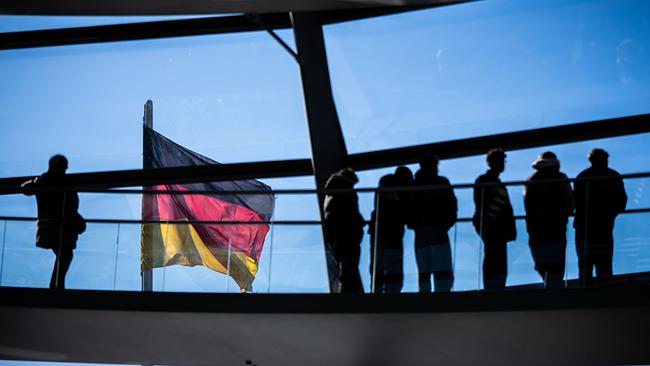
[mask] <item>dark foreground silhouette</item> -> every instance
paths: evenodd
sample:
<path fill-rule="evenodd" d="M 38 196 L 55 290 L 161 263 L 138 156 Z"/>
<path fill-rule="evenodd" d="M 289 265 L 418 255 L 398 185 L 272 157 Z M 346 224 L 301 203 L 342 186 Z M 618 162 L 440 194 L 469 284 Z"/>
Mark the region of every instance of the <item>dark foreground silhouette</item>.
<path fill-rule="evenodd" d="M 587 155 L 592 167 L 581 172 L 574 184 L 574 197 L 576 205 L 575 219 L 574 219 L 576 251 L 578 256 L 579 276 L 582 286 L 589 286 L 593 284 L 593 270 L 596 269 L 596 281 L 605 282 L 610 280 L 612 276 L 613 238 L 614 223 L 617 215 L 625 210 L 627 199 L 622 178 L 619 173 L 608 167 L 608 153 L 601 149 L 594 149 Z"/>
<path fill-rule="evenodd" d="M 431 277 L 433 276 L 435 291 L 440 292 L 450 291 L 453 285 L 454 277 L 452 267 L 451 247 L 448 235 L 448 231 L 455 223 L 457 219 L 457 201 L 449 181 L 446 177 L 438 175 L 438 157 L 427 155 L 420 160 L 420 168 L 415 175 L 415 186 L 440 186 L 436 189 L 417 191 L 413 192 L 411 207 L 413 214 L 412 224 L 415 234 L 414 246 L 419 275 L 418 276 L 419 292 L 431 292 Z"/>
<path fill-rule="evenodd" d="M 475 187 L 473 196 L 476 209 L 473 219 L 474 228 L 483 241 L 484 245 L 483 280 L 485 289 L 503 289 L 506 283 L 507 273 L 507 252 L 506 243 L 516 239 L 516 231 L 514 215 L 507 190 L 498 177 L 504 171 L 506 154 L 500 149 L 493 149 L 487 152 L 486 158 L 489 168 L 487 172 L 476 179 L 475 184 L 480 185 Z M 489 184 L 483 186 L 480 184 Z"/>
<path fill-rule="evenodd" d="M 365 222 L 359 211 L 358 204 L 358 197 L 356 192 L 346 192 L 344 193 L 334 193 L 326 195 L 324 206 L 324 228 L 326 245 L 333 254 L 338 266 L 338 276 L 340 284 L 340 292 L 364 292 L 359 272 L 360 243 L 362 239 Z M 352 189 L 359 179 L 351 168 L 345 168 L 336 173 L 332 174 L 326 183 L 325 188 L 329 190 L 340 189 Z"/>
<path fill-rule="evenodd" d="M 36 195 L 37 205 L 37 221 L 36 244 L 39 247 L 52 250 L 56 257 L 49 287 L 53 289 L 65 289 L 65 277 L 73 259 L 73 251 L 76 247 L 78 235 L 84 232 L 86 227 L 85 221 L 78 212 L 79 201 L 77 192 L 71 191 L 65 191 L 65 173 L 68 167 L 68 160 L 62 155 L 55 155 L 49 161 L 48 171 L 37 177 L 22 184 L 23 192 L 27 195 Z"/>
<path fill-rule="evenodd" d="M 529 236 L 529 244 L 536 270 L 543 279 L 545 288 L 559 288 L 563 287 L 566 257 L 566 228 L 569 216 L 573 213 L 574 206 L 571 187 L 567 176 L 560 172 L 560 163 L 555 154 L 551 152 L 544 152 L 533 164 L 533 168 L 537 171 L 527 179 L 524 196 L 527 229 Z"/>

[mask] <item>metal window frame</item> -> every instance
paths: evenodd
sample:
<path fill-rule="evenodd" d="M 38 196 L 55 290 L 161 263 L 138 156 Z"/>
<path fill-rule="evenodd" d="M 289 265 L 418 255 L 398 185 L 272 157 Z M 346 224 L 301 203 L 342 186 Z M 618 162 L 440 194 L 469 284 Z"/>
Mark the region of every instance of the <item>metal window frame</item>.
<path fill-rule="evenodd" d="M 315 175 L 317 189 L 322 189 L 329 174 L 346 165 L 358 170 L 372 169 L 416 162 L 425 153 L 437 154 L 441 159 L 456 158 L 481 154 L 493 147 L 511 150 L 649 132 L 648 114 L 521 131 L 355 154 L 347 154 L 335 105 L 333 101 L 322 29 L 324 25 L 466 2 L 469 0 L 443 0 L 438 2 L 414 6 L 399 6 L 345 10 L 240 15 L 128 24 L 0 33 L 0 51 L 27 48 L 191 36 L 220 34 L 253 31 L 267 31 L 299 61 L 313 159 L 302 159 L 172 168 L 131 170 L 73 174 L 68 175 L 68 183 L 73 187 L 103 189 L 134 186 L 147 186 L 169 183 L 184 183 L 206 181 Z M 21 183 L 30 177 L 0 178 L 0 194 L 19 193 Z M 272 30 L 293 28 L 298 51 L 294 53 Z M 1 14 L 18 3 L 10 2 L 0 7 Z M 330 285 L 335 279 L 330 272 Z"/>
<path fill-rule="evenodd" d="M 287 29 L 292 27 L 290 13 L 274 13 L 256 14 L 252 17 L 247 14 L 176 20 L 133 23 L 69 28 L 51 29 L 0 33 L 0 50 L 6 50 L 41 47 L 72 45 L 167 38 L 261 31 L 265 30 L 260 23 L 273 30 Z M 358 9 L 335 10 L 323 11 L 318 12 L 323 25 L 328 25 L 343 22 L 433 8 L 476 1 L 478 0 L 450 0 L 440 3 L 423 5 L 374 7 Z"/>
<path fill-rule="evenodd" d="M 489 148 L 498 147 L 511 151 L 551 145 L 571 143 L 645 133 L 650 133 L 650 113 L 632 116 L 578 123 L 463 139 L 347 155 L 346 164 L 359 171 L 396 166 L 402 164 L 417 163 L 424 153 L 434 154 L 443 159 L 467 157 L 484 154 Z M 225 180 L 291 177 L 313 175 L 311 159 L 292 159 L 294 160 L 268 161 L 170 168 L 123 170 L 68 174 L 70 184 L 78 188 L 103 189 L 174 183 L 186 183 Z M 32 176 L 0 178 L 0 194 L 11 194 L 20 193 L 20 184 Z"/>

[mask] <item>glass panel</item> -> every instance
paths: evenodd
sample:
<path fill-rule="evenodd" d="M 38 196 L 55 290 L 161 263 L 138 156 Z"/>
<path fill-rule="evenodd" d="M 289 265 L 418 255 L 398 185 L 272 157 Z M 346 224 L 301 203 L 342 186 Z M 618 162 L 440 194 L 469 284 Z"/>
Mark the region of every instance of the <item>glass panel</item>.
<path fill-rule="evenodd" d="M 614 274 L 645 273 L 646 277 L 650 271 L 650 247 L 648 243 L 650 239 L 650 213 L 625 214 L 621 215 L 617 218 L 614 230 L 614 253 L 613 268 Z"/>
<path fill-rule="evenodd" d="M 328 287 L 320 225 L 277 225 L 273 226 L 266 237 L 253 289 L 254 293 L 303 293 L 328 292 Z M 140 224 L 113 224 L 89 223 L 86 233 L 80 236 L 72 265 L 66 279 L 66 287 L 72 289 L 129 290 L 140 291 Z M 35 223 L 27 221 L 8 221 L 4 239 L 1 286 L 47 288 L 54 261 L 54 253 L 34 246 Z M 650 237 L 650 228 L 647 224 L 648 213 L 624 213 L 617 218 L 614 234 L 614 275 L 650 273 L 650 252 L 645 244 Z M 455 280 L 453 291 L 463 291 L 482 289 L 483 246 L 467 216 L 462 218 L 449 232 Z M 204 267 L 171 266 L 154 270 L 154 291 L 239 292 L 237 284 L 226 276 Z M 517 222 L 518 239 L 508 244 L 508 286 L 541 287 L 542 279 L 534 268 L 535 264 L 531 255 L 525 222 L 521 218 Z M 412 230 L 407 230 L 404 239 L 404 284 L 402 292 L 418 292 L 418 273 L 413 244 L 414 239 Z M 564 277 L 570 287 L 577 286 L 578 268 L 573 219 L 567 225 L 566 270 Z M 364 236 L 360 269 L 366 291 L 370 291 L 369 236 Z M 625 278 L 616 277 L 616 281 L 634 281 L 639 275 Z M 522 187 L 509 187 L 510 193 Z"/>
<path fill-rule="evenodd" d="M 71 289 L 140 290 L 140 254 L 141 224 L 89 223 L 86 232 L 80 235 L 74 255 L 73 263 L 66 277 L 66 287 Z M 329 291 L 326 279 L 321 229 L 319 225 L 280 225 L 271 225 L 271 230 L 266 236 L 253 292 L 320 292 Z M 35 223 L 9 221 L 3 260 L 4 264 L 2 286 L 47 287 L 54 262 L 53 252 L 34 247 Z M 239 287 L 224 275 L 200 266 L 192 267 L 173 266 L 154 269 L 154 291 L 239 292 Z M 80 193 L 80 211 L 86 219 L 137 220 L 141 218 L 141 194 L 122 194 Z M 315 194 L 277 194 L 272 221 L 303 220 L 319 221 L 319 212 Z M 36 215 L 34 198 L 20 195 L 5 195 L 1 199 L 2 214 L 32 217 Z M 264 181 L 277 189 L 314 188 L 313 177 L 268 179 Z M 300 278 L 291 278 L 300 271 Z M 37 264 L 33 258 L 40 258 Z"/>
<path fill-rule="evenodd" d="M 42 249 L 35 247 L 35 222 L 15 221 L 8 221 L 7 226 L 2 282 L 2 286 L 25 287 L 33 287 L 48 288 L 55 256 L 52 251 Z"/>
<path fill-rule="evenodd" d="M 507 243 L 508 257 L 508 269 L 507 286 L 517 286 L 535 284 L 535 287 L 542 287 L 543 280 L 535 270 L 535 264 L 531 254 L 525 220 L 521 219 L 516 221 L 517 233 L 517 240 Z M 567 270 L 578 267 L 571 266 L 569 258 L 567 258 Z M 572 235 L 567 235 L 567 239 L 572 238 Z M 567 243 L 567 248 L 571 246 Z M 575 261 L 572 262 L 575 265 Z M 569 225 L 567 228 L 570 229 Z"/>
<path fill-rule="evenodd" d="M 623 174 L 650 171 L 650 163 L 645 156 L 646 147 L 650 140 L 650 133 L 629 136 L 507 152 L 506 170 L 501 176 L 501 181 L 520 181 L 531 175 L 534 171 L 530 165 L 541 151 L 554 151 L 561 162 L 561 170 L 572 178 L 589 166 L 586 156 L 593 147 L 605 148 L 610 154 L 610 166 Z M 483 245 L 479 240 L 470 222 L 458 223 L 456 249 L 452 248 L 453 258 L 456 270 L 454 290 L 466 290 L 482 288 L 482 280 L 476 277 L 480 274 L 479 254 L 482 262 Z M 541 283 L 541 278 L 535 271 L 529 247 L 525 221 L 517 220 L 517 240 L 508 244 L 508 254 L 509 274 L 506 285 L 511 286 L 535 283 Z M 485 171 L 485 158 L 480 156 L 441 161 L 439 166 L 440 174 L 449 178 L 452 184 L 469 183 Z M 417 266 L 414 259 L 409 261 L 409 256 L 413 254 L 413 230 L 407 230 L 404 239 L 404 251 L 405 291 L 417 291 Z M 628 209 L 650 207 L 645 187 L 647 178 L 626 179 L 625 184 L 628 197 Z M 567 226 L 567 252 L 566 279 L 577 279 L 577 259 L 574 240 L 575 236 L 571 220 Z M 454 189 L 458 202 L 458 217 L 468 219 L 472 217 L 475 209 L 473 200 L 472 189 Z M 360 187 L 374 187 L 383 175 L 395 172 L 393 167 L 359 172 Z M 525 215 L 523 196 L 523 185 L 508 186 L 509 197 L 516 215 Z M 360 206 L 362 214 L 369 220 L 373 205 L 372 194 L 360 194 Z M 369 245 L 364 242 L 362 246 L 361 274 L 367 275 L 366 265 L 369 261 Z M 415 173 L 419 168 L 416 164 L 407 166 Z M 627 227 L 629 234 L 639 230 L 632 227 Z M 477 287 L 479 281 L 481 286 Z"/>
<path fill-rule="evenodd" d="M 643 0 L 619 1 L 527 1 L 508 0 L 469 3 L 331 25 L 324 28 L 335 99 L 348 149 L 353 153 L 584 121 L 647 113 L 650 97 L 650 24 L 646 21 L 650 13 L 650 3 Z"/>
<path fill-rule="evenodd" d="M 321 231 L 318 225 L 289 225 L 277 224 L 266 236 L 256 279 L 253 285 L 253 292 L 328 292 Z M 140 224 L 116 224 L 90 223 L 86 233 L 81 235 L 67 282 L 69 288 L 140 290 Z M 571 177 L 588 166 L 585 155 L 594 145 L 609 150 L 611 166 L 622 173 L 650 171 L 649 162 L 641 158 L 650 133 L 595 141 L 508 152 L 508 160 L 502 181 L 521 180 L 533 172 L 530 164 L 541 150 L 555 151 L 562 163 L 561 170 Z M 52 252 L 34 247 L 34 222 L 7 222 L 2 275 L 2 286 L 44 287 L 48 285 L 54 258 Z M 474 211 L 472 188 L 456 188 L 454 192 L 458 200 L 460 222 L 449 231 L 455 280 L 454 291 L 483 289 L 481 276 L 484 245 L 480 242 L 470 221 Z M 642 245 L 647 239 L 646 213 L 630 213 L 619 216 L 615 225 L 614 275 L 650 271 L 650 257 Z M 154 270 L 154 291 L 238 292 L 238 286 L 224 275 L 201 266 L 193 267 L 172 266 Z M 81 193 L 81 213 L 87 218 L 140 219 L 140 194 L 87 194 Z M 517 223 L 517 240 L 508 244 L 508 286 L 527 286 L 541 283 L 542 279 L 535 271 L 525 223 L 521 218 Z M 274 220 L 320 220 L 316 197 L 311 194 L 277 194 Z M 440 174 L 449 177 L 452 183 L 472 182 L 475 176 L 484 172 L 484 157 L 444 160 L 440 165 Z M 418 271 L 415 256 L 413 230 L 407 229 L 403 239 L 404 292 L 418 292 Z M 1 197 L 0 206 L 2 214 L 35 216 L 34 197 L 12 195 Z M 646 177 L 625 180 L 629 209 L 646 209 L 650 207 L 645 191 Z M 578 274 L 573 225 L 571 219 L 567 225 L 566 278 L 573 287 Z M 274 189 L 314 188 L 313 176 L 263 180 Z M 359 268 L 365 290 L 370 291 L 371 277 L 369 236 L 366 229 L 361 246 L 362 252 Z M 360 186 L 375 186 L 382 175 L 394 172 L 393 167 L 376 170 L 359 172 Z M 508 186 L 509 195 L 516 215 L 525 215 L 523 204 L 523 185 Z M 359 192 L 359 203 L 362 214 L 367 221 L 374 206 L 374 192 Z M 409 165 L 414 172 L 418 165 Z"/>
<path fill-rule="evenodd" d="M 457 229 L 456 240 L 453 247 L 454 251 L 454 291 L 464 291 L 477 290 L 482 282 L 481 276 L 482 254 L 482 246 L 471 222 L 466 221 L 457 223 Z"/>
<path fill-rule="evenodd" d="M 637 209 L 646 208 L 650 207 L 650 195 L 648 192 L 648 187 L 647 187 L 650 182 L 650 178 L 639 178 L 637 179 L 629 179 L 625 180 L 625 186 L 628 197 L 627 209 Z"/>
<path fill-rule="evenodd" d="M 11 121 L 0 126 L 0 132 L 6 140 L 0 149 L 0 176 L 37 175 L 46 170 L 48 158 L 58 152 L 68 156 L 70 172 L 79 172 L 142 168 L 142 124 L 143 106 L 147 99 L 153 100 L 154 128 L 180 145 L 222 163 L 307 158 L 310 154 L 301 85 L 295 60 L 265 32 L 250 33 L 126 42 L 0 51 L 0 77 L 9 88 L 0 89 L 4 121 Z M 279 31 L 281 37 L 290 38 L 290 31 Z"/>

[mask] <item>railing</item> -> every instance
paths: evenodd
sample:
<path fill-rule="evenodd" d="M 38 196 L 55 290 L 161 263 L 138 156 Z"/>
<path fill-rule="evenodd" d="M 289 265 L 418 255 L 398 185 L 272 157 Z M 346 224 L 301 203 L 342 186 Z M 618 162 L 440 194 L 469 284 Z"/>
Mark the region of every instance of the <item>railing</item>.
<path fill-rule="evenodd" d="M 192 221 L 176 222 L 135 219 L 139 215 L 141 195 L 152 190 L 127 189 L 121 190 L 89 190 L 80 192 L 82 212 L 95 211 L 97 216 L 87 219 L 88 230 L 79 237 L 72 266 L 67 276 L 66 288 L 140 291 L 140 241 L 142 224 L 207 225 L 251 225 L 251 222 L 223 221 Z M 252 223 L 270 226 L 260 258 L 258 271 L 253 284 L 253 293 L 272 293 L 329 292 L 329 287 L 321 225 L 319 218 L 316 194 L 349 192 L 344 190 L 289 189 L 272 191 L 277 198 L 274 219 Z M 618 217 L 614 228 L 613 281 L 645 280 L 650 269 L 650 198 L 644 190 L 650 173 L 623 175 L 628 198 L 627 210 Z M 48 287 L 55 254 L 34 246 L 35 217 L 1 215 L 0 286 Z M 452 292 L 484 289 L 482 274 L 483 244 L 472 224 L 474 184 L 460 184 L 452 186 L 459 203 L 458 220 L 448 232 L 454 277 Z M 535 270 L 528 243 L 522 197 L 524 181 L 506 182 L 516 216 L 517 239 L 507 244 L 507 287 L 531 286 L 541 288 L 542 278 Z M 227 276 L 203 267 L 170 266 L 154 269 L 154 291 L 239 292 L 239 287 Z M 413 231 L 407 229 L 403 239 L 404 282 L 402 292 L 418 292 L 418 270 L 415 259 Z M 442 187 L 421 187 L 362 188 L 354 190 L 359 196 L 361 210 L 367 220 L 375 202 L 375 193 L 427 191 Z M 577 286 L 578 270 L 573 222 L 571 217 L 567 226 L 566 269 L 563 279 L 566 286 Z M 370 258 L 376 256 L 371 250 L 366 225 L 359 268 L 366 292 L 370 291 L 375 283 Z M 118 218 L 101 218 L 102 213 L 124 211 L 129 206 L 133 217 Z M 16 204 L 23 212 L 26 205 L 34 207 L 33 198 L 13 195 Z M 214 192 L 157 191 L 158 194 L 172 195 L 205 194 Z M 238 191 L 239 195 L 261 193 Z M 236 192 L 218 192 L 223 195 Z"/>

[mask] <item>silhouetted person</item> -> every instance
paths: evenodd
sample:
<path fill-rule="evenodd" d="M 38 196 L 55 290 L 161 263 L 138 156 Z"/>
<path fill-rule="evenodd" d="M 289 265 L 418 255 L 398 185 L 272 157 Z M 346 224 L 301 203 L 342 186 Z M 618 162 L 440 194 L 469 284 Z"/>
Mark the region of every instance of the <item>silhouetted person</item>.
<path fill-rule="evenodd" d="M 457 201 L 452 188 L 448 179 L 438 175 L 438 160 L 436 156 L 427 155 L 420 160 L 420 168 L 415 175 L 414 186 L 438 186 L 437 189 L 414 191 L 412 197 L 412 206 L 413 216 L 412 223 L 415 233 L 415 251 L 419 275 L 419 292 L 431 292 L 431 276 L 434 280 L 435 291 L 450 291 L 453 285 L 454 278 L 452 268 L 451 252 L 448 231 L 455 223 L 457 219 Z"/>
<path fill-rule="evenodd" d="M 403 281 L 403 239 L 405 222 L 401 203 L 397 192 L 378 192 L 375 196 L 375 208 L 371 216 L 371 223 L 368 231 L 370 235 L 370 274 L 375 276 L 374 292 L 383 293 L 399 293 L 402 287 Z M 386 188 L 399 186 L 399 178 L 391 173 L 382 177 L 379 182 L 379 188 Z M 375 258 L 377 259 L 375 267 Z"/>
<path fill-rule="evenodd" d="M 493 149 L 487 152 L 486 158 L 489 168 L 487 172 L 476 179 L 475 184 L 480 185 L 474 188 L 474 201 L 476 209 L 473 219 L 475 229 L 482 239 L 484 244 L 483 281 L 485 289 L 503 289 L 506 283 L 507 273 L 507 252 L 506 243 L 516 239 L 516 230 L 514 216 L 507 189 L 500 181 L 499 176 L 505 169 L 505 159 L 506 155 L 502 149 Z"/>
<path fill-rule="evenodd" d="M 592 166 L 579 174 L 574 184 L 574 196 L 576 207 L 574 222 L 579 269 L 579 277 L 582 284 L 586 286 L 592 285 L 594 266 L 596 271 L 596 279 L 600 282 L 605 282 L 610 280 L 613 273 L 612 268 L 613 246 L 613 230 L 616 216 L 625 210 L 627 198 L 622 177 L 614 170 L 608 167 L 608 153 L 601 149 L 594 149 L 587 155 Z"/>
<path fill-rule="evenodd" d="M 562 288 L 565 270 L 566 250 L 566 227 L 569 217 L 573 212 L 574 207 L 571 187 L 567 176 L 560 172 L 560 162 L 555 154 L 551 152 L 544 152 L 532 165 L 536 172 L 527 179 L 524 196 L 527 229 L 529 236 L 529 244 L 536 270 L 543 279 L 545 288 Z"/>
<path fill-rule="evenodd" d="M 73 191 L 65 191 L 66 179 L 65 173 L 68 167 L 68 160 L 62 155 L 56 155 L 49 159 L 49 170 L 40 176 L 22 184 L 23 192 L 27 195 L 36 194 L 38 216 L 36 238 L 36 245 L 41 248 L 50 249 L 54 252 L 56 259 L 50 282 L 50 289 L 65 289 L 65 277 L 73 258 L 73 251 L 76 247 L 77 236 L 84 232 L 86 225 L 78 210 L 79 201 L 77 193 Z"/>
<path fill-rule="evenodd" d="M 404 221 L 407 227 L 412 229 L 413 213 L 411 209 L 411 203 L 413 199 L 413 192 L 409 191 L 402 191 L 398 192 L 398 196 L 402 209 L 401 209 L 404 219 Z M 395 169 L 394 175 L 395 175 L 397 185 L 401 187 L 408 187 L 413 186 L 414 182 L 413 172 L 406 166 L 400 166 Z"/>
<path fill-rule="evenodd" d="M 332 252 L 338 266 L 338 272 L 341 292 L 364 292 L 359 272 L 360 243 L 363 236 L 364 221 L 358 209 L 358 197 L 355 191 L 354 192 L 336 193 L 326 195 L 324 204 L 325 228 L 325 237 L 328 247 Z M 325 189 L 352 189 L 359 179 L 351 168 L 345 168 L 331 175 L 326 184 Z"/>

